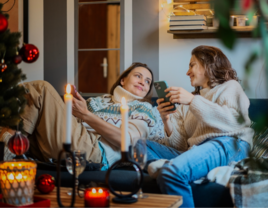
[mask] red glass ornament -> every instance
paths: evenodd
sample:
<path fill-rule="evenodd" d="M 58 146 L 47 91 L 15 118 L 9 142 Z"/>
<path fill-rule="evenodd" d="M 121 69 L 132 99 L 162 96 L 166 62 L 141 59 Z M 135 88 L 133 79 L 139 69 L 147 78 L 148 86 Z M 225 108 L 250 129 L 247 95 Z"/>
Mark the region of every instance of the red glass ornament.
<path fill-rule="evenodd" d="M 39 191 L 44 194 L 48 194 L 48 193 L 52 192 L 55 186 L 55 181 L 54 177 L 50 176 L 52 175 L 47 174 L 43 174 L 37 178 L 36 182 L 36 186 Z"/>
<path fill-rule="evenodd" d="M 39 55 L 39 51 L 37 47 L 35 45 L 31 44 L 25 44 L 20 50 L 20 52 L 19 52 L 21 56 L 23 61 L 27 63 L 32 63 L 36 61 L 38 59 Z"/>
<path fill-rule="evenodd" d="M 22 60 L 22 57 L 20 55 L 16 55 L 13 59 L 13 62 L 16 64 L 20 64 Z"/>
<path fill-rule="evenodd" d="M 8 147 L 10 151 L 14 154 L 18 156 L 22 155 L 29 149 L 29 145 L 30 145 L 29 141 L 25 135 L 24 135 L 20 133 L 22 132 L 18 131 L 9 139 L 8 143 Z"/>
<path fill-rule="evenodd" d="M 0 15 L 0 33 L 5 31 L 6 30 L 8 26 L 8 22 L 5 16 L 1 14 Z"/>
<path fill-rule="evenodd" d="M 242 6 L 243 10 L 247 10 L 251 7 L 252 1 L 253 0 L 243 0 L 242 2 Z"/>

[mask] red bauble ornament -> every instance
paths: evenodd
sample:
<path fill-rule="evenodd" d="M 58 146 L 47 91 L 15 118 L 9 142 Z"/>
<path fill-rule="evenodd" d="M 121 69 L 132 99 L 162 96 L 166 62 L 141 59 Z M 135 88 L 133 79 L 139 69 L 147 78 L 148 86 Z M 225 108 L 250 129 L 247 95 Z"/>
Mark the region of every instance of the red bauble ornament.
<path fill-rule="evenodd" d="M 9 139 L 8 143 L 8 147 L 10 151 L 14 154 L 18 156 L 22 155 L 29 149 L 29 145 L 30 145 L 29 141 L 25 135 L 24 135 L 20 133 L 22 132 L 18 131 Z"/>
<path fill-rule="evenodd" d="M 6 30 L 8 26 L 8 22 L 5 16 L 1 14 L 0 15 L 0 33 L 5 31 Z"/>
<path fill-rule="evenodd" d="M 20 64 L 22 60 L 22 57 L 20 55 L 16 55 L 13 59 L 13 62 L 16 64 Z"/>
<path fill-rule="evenodd" d="M 252 4 L 252 0 L 242 0 L 241 3 L 242 1 L 242 6 L 243 10 L 246 10 L 250 9 L 250 8 Z"/>
<path fill-rule="evenodd" d="M 36 61 L 38 59 L 39 55 L 39 51 L 37 47 L 32 44 L 25 44 L 20 50 L 20 54 L 22 58 L 23 61 L 27 63 L 32 63 Z"/>
<path fill-rule="evenodd" d="M 54 190 L 55 185 L 55 181 L 54 177 L 50 176 L 52 175 L 47 174 L 43 174 L 37 178 L 36 182 L 36 186 L 39 191 L 44 194 L 47 194 Z"/>

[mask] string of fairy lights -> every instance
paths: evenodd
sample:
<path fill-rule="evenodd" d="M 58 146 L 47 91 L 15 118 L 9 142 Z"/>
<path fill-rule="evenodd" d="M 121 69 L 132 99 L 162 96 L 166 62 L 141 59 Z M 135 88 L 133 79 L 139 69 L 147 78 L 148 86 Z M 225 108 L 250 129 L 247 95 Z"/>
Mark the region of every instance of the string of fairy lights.
<path fill-rule="evenodd" d="M 168 21 L 170 20 L 170 16 L 175 16 L 174 10 L 179 9 L 177 8 L 182 9 L 185 11 L 189 13 L 191 13 L 191 15 L 199 15 L 195 12 L 208 11 L 212 14 L 210 15 L 214 15 L 214 11 L 211 9 L 198 9 L 192 10 L 185 8 L 183 3 L 178 5 L 172 6 L 172 11 L 167 14 L 165 13 L 168 19 Z M 166 5 L 174 5 L 174 4 L 173 0 L 162 0 L 161 5 L 162 10 L 165 12 L 164 7 L 165 9 Z"/>

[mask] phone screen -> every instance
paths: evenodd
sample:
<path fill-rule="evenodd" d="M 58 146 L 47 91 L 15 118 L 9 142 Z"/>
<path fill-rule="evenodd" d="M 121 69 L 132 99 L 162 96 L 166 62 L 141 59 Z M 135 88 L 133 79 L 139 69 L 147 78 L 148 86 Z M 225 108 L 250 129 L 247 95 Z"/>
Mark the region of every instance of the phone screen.
<path fill-rule="evenodd" d="M 77 92 L 75 85 L 71 85 L 71 94 L 76 98 L 77 98 L 76 94 Z"/>

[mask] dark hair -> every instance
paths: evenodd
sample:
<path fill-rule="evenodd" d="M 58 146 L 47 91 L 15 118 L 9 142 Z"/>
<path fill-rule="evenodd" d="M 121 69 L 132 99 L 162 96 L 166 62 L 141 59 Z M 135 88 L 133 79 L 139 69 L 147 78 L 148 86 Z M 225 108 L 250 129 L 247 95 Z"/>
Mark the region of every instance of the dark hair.
<path fill-rule="evenodd" d="M 115 83 L 111 88 L 110 90 L 110 94 L 113 95 L 114 90 L 118 85 L 122 86 L 121 84 L 121 80 L 129 75 L 130 72 L 134 69 L 138 67 L 142 67 L 147 69 L 151 74 L 152 76 L 152 80 L 150 86 L 150 88 L 148 92 L 144 98 L 140 100 L 143 101 L 150 102 L 151 104 L 151 100 L 153 92 L 152 88 L 154 80 L 153 74 L 150 68 L 145 64 L 138 62 L 134 62 L 130 67 L 123 72 Z"/>
<path fill-rule="evenodd" d="M 237 73 L 236 72 L 232 67 L 230 62 L 223 52 L 218 48 L 210 46 L 209 46 L 202 45 L 197 47 L 192 50 L 191 54 L 195 56 L 202 66 L 204 67 L 205 71 L 205 76 L 209 79 L 208 84 L 209 88 L 214 88 L 217 84 L 221 84 L 225 82 L 230 80 L 234 80 L 238 81 Z M 195 87 L 195 92 L 194 90 L 193 94 L 200 94 L 200 87 Z"/>

